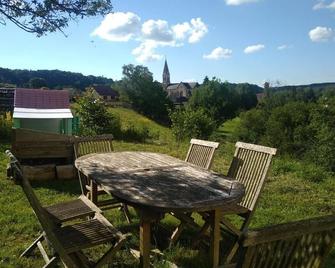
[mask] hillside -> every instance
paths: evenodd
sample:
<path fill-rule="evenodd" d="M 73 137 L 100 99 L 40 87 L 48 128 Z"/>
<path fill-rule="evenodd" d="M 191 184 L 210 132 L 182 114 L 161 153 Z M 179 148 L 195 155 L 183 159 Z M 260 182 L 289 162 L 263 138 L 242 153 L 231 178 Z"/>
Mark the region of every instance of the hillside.
<path fill-rule="evenodd" d="M 299 85 L 289 86 L 291 85 L 286 86 L 274 87 L 273 89 L 276 91 L 296 90 L 303 89 L 310 89 L 315 91 L 328 90 L 335 90 L 335 82 L 330 82 L 328 83 L 316 83 L 305 85 Z"/>
<path fill-rule="evenodd" d="M 100 76 L 96 76 L 90 75 L 86 76 L 80 73 L 70 72 L 58 70 L 25 70 L 15 69 L 13 70 L 5 68 L 0 68 L 0 84 L 9 84 L 13 85 L 17 87 L 28 87 L 30 80 L 34 78 L 40 78 L 45 80 L 47 87 L 52 88 L 56 88 L 71 87 L 83 90 L 88 86 L 94 84 L 112 84 L 114 79 L 107 78 Z"/>
<path fill-rule="evenodd" d="M 306 176 L 305 170 L 311 171 L 311 167 L 302 162 L 285 157 L 276 156 L 272 166 L 272 171 L 268 178 L 252 223 L 252 228 L 335 213 L 334 192 L 335 182 L 333 176 L 326 177 L 319 181 L 313 181 Z M 6 267 L 34 267 L 42 265 L 40 258 L 18 258 L 19 254 L 36 235 L 38 228 L 37 222 L 29 207 L 20 187 L 11 181 L 5 179 L 5 171 L 7 160 L 3 151 L 10 147 L 10 143 L 0 143 L 0 186 L 6 194 L 0 196 L 0 201 L 3 205 L 0 210 L 0 224 L 5 227 L 0 231 L 0 259 Z M 131 127 L 136 129 L 147 128 L 149 132 L 156 133 L 151 140 L 144 142 L 128 142 L 116 139 L 113 143 L 115 151 L 146 151 L 166 153 L 184 160 L 189 145 L 187 141 L 180 143 L 176 143 L 169 128 L 162 126 L 143 116 L 129 109 L 121 108 L 110 108 L 112 112 L 119 115 L 123 129 Z M 49 204 L 63 200 L 73 199 L 80 194 L 78 181 L 55 181 L 34 183 L 34 188 L 44 204 Z M 241 121 L 237 118 L 222 125 L 214 139 L 220 142 L 220 146 L 215 155 L 213 166 L 213 170 L 226 174 L 234 151 L 234 141 L 232 141 L 232 133 Z M 186 263 L 185 267 L 196 267 L 201 268 L 208 267 L 201 255 L 180 245 L 169 249 L 165 252 L 167 260 L 177 263 Z M 114 210 L 108 213 L 108 217 L 119 227 L 127 224 L 119 211 Z M 137 262 L 128 256 L 119 255 L 116 259 L 119 263 L 127 263 L 127 267 L 138 267 Z M 177 224 L 175 219 L 170 216 L 163 219 L 163 224 L 170 229 Z M 335 267 L 335 251 L 333 251 L 325 267 Z M 157 260 L 154 267 L 167 267 L 160 264 Z M 134 237 L 134 244 L 138 244 L 138 237 Z"/>

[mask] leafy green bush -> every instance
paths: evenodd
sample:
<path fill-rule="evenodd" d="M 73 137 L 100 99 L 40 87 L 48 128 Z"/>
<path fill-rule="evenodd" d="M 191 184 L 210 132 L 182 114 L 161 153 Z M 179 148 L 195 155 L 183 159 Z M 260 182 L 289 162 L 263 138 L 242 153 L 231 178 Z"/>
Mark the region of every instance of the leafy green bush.
<path fill-rule="evenodd" d="M 267 113 L 265 111 L 258 109 L 254 109 L 247 111 L 248 112 L 241 113 L 240 118 L 241 118 L 240 123 L 238 126 L 234 135 L 238 137 L 238 139 L 242 140 L 246 142 L 257 143 L 259 143 L 264 135 L 266 130 L 266 124 L 268 117 Z"/>
<path fill-rule="evenodd" d="M 109 133 L 113 134 L 115 138 L 119 138 L 121 134 L 121 129 L 120 118 L 108 110 L 104 102 L 90 91 L 87 91 L 82 97 L 78 99 L 78 104 L 76 107 L 76 113 L 79 117 L 80 121 L 80 134 L 89 136 L 94 135 L 105 134 Z"/>
<path fill-rule="evenodd" d="M 0 139 L 3 140 L 7 141 L 10 140 L 11 136 L 12 123 L 12 119 L 8 116 L 1 116 L 0 114 Z"/>
<path fill-rule="evenodd" d="M 273 110 L 266 124 L 266 128 L 265 137 L 266 143 L 277 148 L 281 151 L 287 153 L 298 156 L 302 156 L 310 147 L 310 140 L 313 135 L 309 127 L 310 121 L 310 113 L 313 107 L 313 104 L 308 104 L 301 102 L 289 102 L 283 106 L 279 106 Z"/>
<path fill-rule="evenodd" d="M 131 125 L 124 129 L 122 131 L 122 140 L 127 141 L 140 142 L 144 143 L 146 140 L 150 139 L 155 138 L 149 130 L 149 128 L 145 126 L 137 126 Z"/>
<path fill-rule="evenodd" d="M 200 109 L 194 110 L 189 108 L 185 109 L 181 108 L 176 110 L 170 114 L 170 118 L 172 123 L 172 132 L 177 141 L 181 141 L 186 139 L 195 138 L 207 139 L 211 135 L 215 128 L 215 122 L 206 114 L 204 110 Z"/>

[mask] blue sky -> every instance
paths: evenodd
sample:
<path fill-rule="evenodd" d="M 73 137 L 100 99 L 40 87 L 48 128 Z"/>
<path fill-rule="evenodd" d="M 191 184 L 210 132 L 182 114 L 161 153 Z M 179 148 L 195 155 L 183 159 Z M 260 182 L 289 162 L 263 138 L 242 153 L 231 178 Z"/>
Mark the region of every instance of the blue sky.
<path fill-rule="evenodd" d="M 171 82 L 188 81 L 202 81 L 205 75 L 233 82 L 245 82 L 261 84 L 265 81 L 279 81 L 283 84 L 301 84 L 319 82 L 335 82 L 335 0 L 196 0 L 171 0 L 167 1 L 147 0 L 113 0 L 114 13 L 106 16 L 86 19 L 71 24 L 65 31 L 68 37 L 64 37 L 61 33 L 53 33 L 39 38 L 23 31 L 8 22 L 6 26 L 0 25 L 0 67 L 32 69 L 57 69 L 104 76 L 115 79 L 120 79 L 122 75 L 122 66 L 129 63 L 146 65 L 153 73 L 156 80 L 161 81 L 164 60 L 166 56 L 170 68 Z"/>

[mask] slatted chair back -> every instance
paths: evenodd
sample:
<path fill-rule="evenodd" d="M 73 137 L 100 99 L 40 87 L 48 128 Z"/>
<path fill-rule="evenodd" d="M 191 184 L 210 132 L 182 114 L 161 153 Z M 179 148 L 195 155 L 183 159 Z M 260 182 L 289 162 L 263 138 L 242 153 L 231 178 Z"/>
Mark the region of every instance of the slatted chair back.
<path fill-rule="evenodd" d="M 185 161 L 206 169 L 210 169 L 213 159 L 214 154 L 220 143 L 208 141 L 196 139 L 191 139 L 189 148 Z"/>
<path fill-rule="evenodd" d="M 53 231 L 56 226 L 48 215 L 47 211 L 43 208 L 40 202 L 34 192 L 28 179 L 24 176 L 20 167 L 20 163 L 12 153 L 7 149 L 6 153 L 10 159 L 10 164 L 12 171 L 13 176 L 16 182 L 18 182 L 21 186 L 34 212 L 48 239 L 56 251 L 60 256 L 63 262 L 68 267 L 75 267 L 73 268 L 79 267 L 73 260 L 66 252 L 53 232 Z"/>
<path fill-rule="evenodd" d="M 241 268 L 265 268 L 269 267 L 278 268 L 284 267 L 289 268 L 315 268 L 322 267 L 325 261 L 327 256 L 335 242 L 335 215 L 321 217 L 268 227 L 248 232 L 242 240 L 242 250 L 240 250 L 237 267 Z"/>
<path fill-rule="evenodd" d="M 113 148 L 112 144 L 113 136 L 111 135 L 98 135 L 100 136 L 90 137 L 81 137 L 76 139 L 74 143 L 74 147 L 75 157 L 78 158 L 84 155 L 92 153 L 105 153 L 112 152 Z"/>
<path fill-rule="evenodd" d="M 261 192 L 271 164 L 272 158 L 276 153 L 277 149 L 273 148 L 257 145 L 240 142 L 236 142 L 236 148 L 233 159 L 228 172 L 228 176 L 235 179 L 240 182 L 244 184 L 245 188 L 245 195 L 240 204 L 238 204 L 246 208 L 251 211 L 253 211 L 256 205 L 259 196 Z"/>

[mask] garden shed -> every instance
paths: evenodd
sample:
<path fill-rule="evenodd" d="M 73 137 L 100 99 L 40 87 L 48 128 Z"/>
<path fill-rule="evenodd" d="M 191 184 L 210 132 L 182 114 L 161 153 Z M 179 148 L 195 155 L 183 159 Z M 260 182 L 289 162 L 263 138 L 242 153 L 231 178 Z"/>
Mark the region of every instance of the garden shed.
<path fill-rule="evenodd" d="M 72 124 L 73 116 L 70 109 L 69 96 L 68 91 L 64 90 L 31 89 L 17 88 L 15 91 L 14 102 L 13 124 L 15 128 L 20 128 L 36 130 L 46 132 L 72 135 Z"/>

